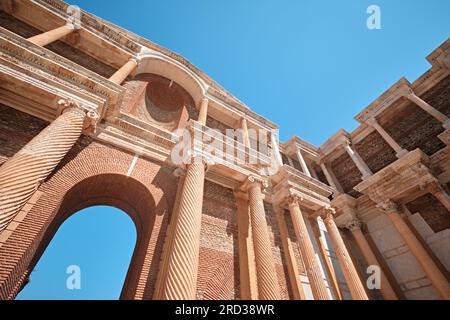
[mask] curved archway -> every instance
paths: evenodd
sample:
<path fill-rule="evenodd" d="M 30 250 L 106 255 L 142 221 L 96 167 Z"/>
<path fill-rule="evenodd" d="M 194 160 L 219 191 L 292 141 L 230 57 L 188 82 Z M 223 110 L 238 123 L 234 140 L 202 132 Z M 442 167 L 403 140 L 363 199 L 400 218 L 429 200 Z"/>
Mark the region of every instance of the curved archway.
<path fill-rule="evenodd" d="M 119 174 L 100 174 L 83 179 L 68 190 L 65 194 L 52 221 L 46 231 L 27 270 L 33 270 L 62 224 L 74 214 L 84 209 L 95 206 L 109 206 L 117 208 L 129 215 L 136 228 L 136 243 L 120 296 L 121 299 L 135 299 L 138 288 L 142 288 L 141 291 L 148 290 L 148 281 L 155 281 L 159 259 L 148 259 L 149 254 L 153 254 L 154 244 L 150 244 L 156 216 L 164 213 L 166 209 L 156 206 L 154 197 L 147 187 L 137 180 L 133 178 Z"/>
<path fill-rule="evenodd" d="M 108 206 L 92 206 L 77 212 L 66 220 L 60 227 L 31 274 L 28 283 L 15 299 L 34 300 L 47 300 L 74 299 L 78 300 L 99 299 L 106 299 L 111 300 L 119 298 L 135 246 L 137 237 L 135 225 L 130 216 L 120 209 Z"/>
<path fill-rule="evenodd" d="M 176 82 L 186 90 L 192 97 L 197 106 L 207 91 L 207 86 L 201 78 L 185 66 L 178 62 L 172 61 L 165 57 L 155 54 L 146 54 L 141 56 L 138 68 L 135 75 L 146 73 L 155 74 L 167 78 Z"/>

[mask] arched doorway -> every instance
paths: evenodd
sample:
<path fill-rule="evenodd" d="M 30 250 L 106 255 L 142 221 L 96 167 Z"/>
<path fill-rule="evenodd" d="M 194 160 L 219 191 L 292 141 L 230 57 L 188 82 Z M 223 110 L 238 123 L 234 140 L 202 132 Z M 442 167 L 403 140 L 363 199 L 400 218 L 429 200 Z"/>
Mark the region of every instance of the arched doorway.
<path fill-rule="evenodd" d="M 96 299 L 119 299 L 136 242 L 137 235 L 135 226 L 131 218 L 122 210 L 108 206 L 94 206 L 79 211 L 65 221 L 58 230 L 31 274 L 27 284 L 16 298 L 20 300 L 33 299 L 45 300 L 62 299 L 75 299 L 79 300 Z"/>

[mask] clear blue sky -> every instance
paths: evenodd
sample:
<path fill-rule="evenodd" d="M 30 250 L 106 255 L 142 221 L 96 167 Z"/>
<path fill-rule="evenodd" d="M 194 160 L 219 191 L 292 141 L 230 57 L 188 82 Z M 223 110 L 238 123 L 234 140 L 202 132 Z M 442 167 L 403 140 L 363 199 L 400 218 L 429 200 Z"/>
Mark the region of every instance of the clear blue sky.
<path fill-rule="evenodd" d="M 403 75 L 412 82 L 430 67 L 424 58 L 450 36 L 450 0 L 372 0 L 312 1 L 298 0 L 284 1 L 266 0 L 220 1 L 216 0 L 166 1 L 151 1 L 73 0 L 70 4 L 75 4 L 88 11 L 151 40 L 184 56 L 254 110 L 278 124 L 282 140 L 287 140 L 293 135 L 297 135 L 318 146 L 341 127 L 351 132 L 357 125 L 352 118 Z M 51 289 L 65 285 L 65 265 L 79 259 L 87 270 L 85 274 L 92 269 L 96 274 L 93 287 L 102 292 L 90 292 L 88 283 L 78 294 L 61 291 L 57 297 L 117 297 L 130 255 L 130 247 L 115 248 L 119 232 L 134 232 L 120 214 L 107 218 L 94 212 L 73 217 L 66 225 L 48 251 L 55 250 L 44 257 L 35 273 L 35 280 L 27 290 L 40 284 L 38 274 L 48 268 L 55 278 L 61 277 L 58 283 L 47 288 L 41 283 L 43 297 L 55 297 Z M 91 256 L 92 249 L 85 257 L 86 244 L 84 240 L 88 236 L 99 241 L 97 245 L 112 256 L 105 257 L 116 263 L 115 268 L 123 267 L 115 277 L 110 275 L 108 286 L 99 282 L 103 279 L 98 269 L 105 269 L 103 257 Z M 366 27 L 367 7 L 376 3 L 381 9 L 381 30 L 370 30 Z M 83 231 L 93 225 L 100 225 L 107 220 L 108 225 L 91 234 Z M 24 292 L 23 297 L 42 297 L 35 291 L 31 293 Z M 74 251 L 73 258 L 63 248 L 67 247 Z"/>

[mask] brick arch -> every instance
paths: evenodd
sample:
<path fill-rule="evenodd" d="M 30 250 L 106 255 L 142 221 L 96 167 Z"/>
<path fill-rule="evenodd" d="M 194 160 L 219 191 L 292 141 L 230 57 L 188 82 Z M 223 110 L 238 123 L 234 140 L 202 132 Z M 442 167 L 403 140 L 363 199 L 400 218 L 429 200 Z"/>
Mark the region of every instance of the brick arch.
<path fill-rule="evenodd" d="M 148 161 L 140 159 L 132 172 L 128 172 L 134 156 L 109 146 L 83 137 L 65 158 L 55 171 L 40 187 L 37 193 L 39 197 L 30 207 L 23 220 L 0 248 L 0 256 L 8 258 L 0 262 L 0 299 L 13 299 L 25 281 L 59 227 L 71 214 L 89 206 L 102 204 L 117 207 L 129 214 L 137 227 L 137 238 L 136 245 L 121 295 L 121 299 L 142 299 L 151 297 L 156 279 L 168 218 L 176 191 L 177 180 L 168 170 Z"/>

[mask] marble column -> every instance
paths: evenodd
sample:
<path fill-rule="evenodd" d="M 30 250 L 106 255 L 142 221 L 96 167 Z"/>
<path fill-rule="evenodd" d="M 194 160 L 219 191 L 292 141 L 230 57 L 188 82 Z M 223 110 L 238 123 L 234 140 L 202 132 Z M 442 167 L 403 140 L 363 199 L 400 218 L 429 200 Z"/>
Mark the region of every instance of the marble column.
<path fill-rule="evenodd" d="M 264 300 L 280 299 L 279 287 L 275 265 L 269 234 L 263 201 L 263 197 L 261 188 L 265 186 L 265 183 L 257 178 L 251 176 L 249 177 L 247 189 L 249 202 L 251 225 L 253 236 L 255 258 L 257 274 L 258 294 L 259 299 Z"/>
<path fill-rule="evenodd" d="M 411 93 L 407 95 L 406 96 L 407 99 L 414 103 L 437 120 L 442 123 L 443 127 L 448 130 L 450 129 L 450 118 L 449 118 L 444 114 L 430 105 L 419 97 L 413 93 Z"/>
<path fill-rule="evenodd" d="M 324 208 L 319 212 L 325 224 L 329 236 L 336 254 L 343 273 L 350 291 L 351 295 L 354 300 L 368 300 L 368 297 L 363 285 L 343 240 L 334 220 L 334 211 L 328 208 Z"/>
<path fill-rule="evenodd" d="M 380 267 L 380 286 L 381 284 L 380 290 L 382 295 L 385 300 L 397 300 L 398 298 L 395 292 L 382 269 L 380 264 L 368 242 L 361 229 L 361 221 L 355 218 L 346 225 L 346 228 L 349 229 L 367 263 L 367 265 L 374 265 Z"/>
<path fill-rule="evenodd" d="M 367 124 L 373 127 L 382 137 L 394 150 L 396 153 L 397 158 L 400 158 L 408 153 L 408 150 L 402 148 L 385 130 L 377 121 L 375 118 L 370 118 L 367 122 Z"/>
<path fill-rule="evenodd" d="M 207 116 L 208 112 L 208 108 L 209 100 L 206 98 L 202 98 L 200 105 L 199 111 L 198 122 L 202 124 L 202 125 L 206 125 Z"/>
<path fill-rule="evenodd" d="M 350 146 L 350 142 L 347 138 L 343 138 L 341 142 L 344 148 L 355 164 L 361 173 L 362 174 L 362 178 L 363 180 L 368 178 L 373 175 L 372 174 L 371 170 L 363 160 L 359 154 Z"/>
<path fill-rule="evenodd" d="M 73 32 L 77 28 L 72 24 L 67 24 L 65 25 L 57 28 L 37 35 L 29 38 L 27 40 L 37 45 L 41 46 L 45 46 L 60 39 L 65 36 Z"/>
<path fill-rule="evenodd" d="M 42 183 L 55 168 L 79 138 L 82 132 L 87 112 L 77 105 L 66 101 L 60 101 L 60 105 L 64 108 L 59 116 L 12 157 L 5 162 L 0 168 L 0 232 L 5 229 L 9 222 L 13 219 Z"/>
<path fill-rule="evenodd" d="M 174 233 L 167 265 L 167 274 L 162 293 L 162 298 L 169 300 L 192 300 L 196 298 L 196 291 L 199 253 L 202 210 L 205 170 L 205 165 L 204 160 L 200 157 L 194 156 L 191 163 L 187 165 L 185 178 L 178 209 L 178 218 L 174 226 Z"/>
<path fill-rule="evenodd" d="M 428 192 L 429 192 L 440 201 L 443 206 L 450 212 L 450 197 L 443 188 L 437 180 L 436 182 L 432 183 L 430 183 L 427 187 Z"/>
<path fill-rule="evenodd" d="M 300 199 L 294 195 L 289 198 L 289 208 L 300 251 L 303 259 L 313 295 L 316 300 L 329 300 L 330 298 L 320 267 L 319 262 L 316 257 L 313 245 L 309 236 L 306 224 L 300 208 Z"/>
<path fill-rule="evenodd" d="M 307 175 L 309 177 L 311 177 L 311 174 L 309 169 L 304 158 L 299 149 L 296 150 L 297 157 L 302 169 L 303 173 Z"/>
<path fill-rule="evenodd" d="M 421 242 L 403 219 L 398 206 L 393 200 L 387 200 L 380 203 L 376 206 L 385 213 L 401 236 L 412 253 L 422 268 L 436 290 L 441 297 L 446 300 L 450 300 L 450 283 L 442 272 Z"/>
<path fill-rule="evenodd" d="M 131 58 L 118 70 L 109 78 L 110 81 L 116 84 L 121 85 L 126 78 L 137 68 L 138 64 L 138 63 L 137 59 L 133 58 Z"/>

